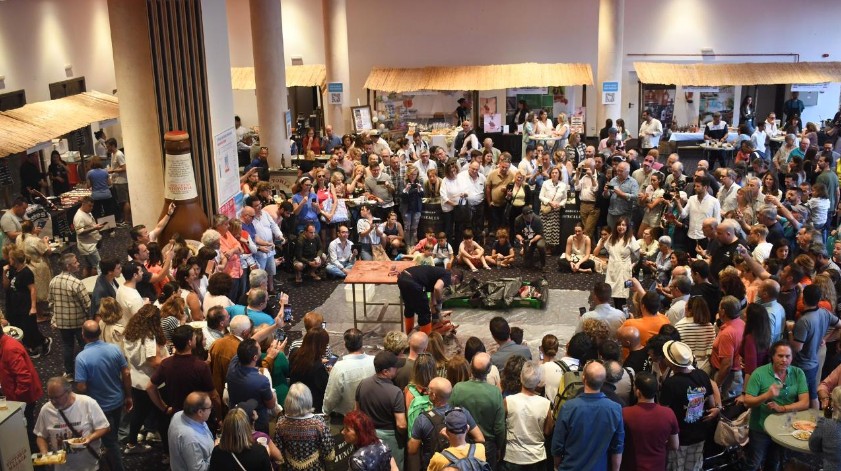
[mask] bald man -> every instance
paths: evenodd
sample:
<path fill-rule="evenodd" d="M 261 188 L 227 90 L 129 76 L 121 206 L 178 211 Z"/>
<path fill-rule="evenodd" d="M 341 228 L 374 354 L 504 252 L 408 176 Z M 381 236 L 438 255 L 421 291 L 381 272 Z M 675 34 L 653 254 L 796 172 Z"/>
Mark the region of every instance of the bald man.
<path fill-rule="evenodd" d="M 759 299 L 757 301 L 765 308 L 768 313 L 771 326 L 771 339 L 772 343 L 781 339 L 784 331 L 784 326 L 786 319 L 785 310 L 777 300 L 780 293 L 780 286 L 778 282 L 770 278 L 765 280 L 761 283 L 757 294 Z"/>
<path fill-rule="evenodd" d="M 716 238 L 719 243 L 719 247 L 711 255 L 710 268 L 711 272 L 710 274 L 713 279 L 718 280 L 719 273 L 726 267 L 734 265 L 733 257 L 737 252 L 736 246 L 742 245 L 747 248 L 748 244 L 737 236 L 739 225 L 735 220 L 730 219 L 726 219 L 718 225 L 716 232 Z"/>
<path fill-rule="evenodd" d="M 208 469 L 210 462 L 210 456 L 214 447 L 214 437 L 206 423 L 210 416 L 213 408 L 209 395 L 202 392 L 193 392 L 188 395 L 185 401 L 183 410 L 176 412 L 173 416 L 170 423 L 168 441 L 170 449 L 170 461 L 172 470 L 186 470 L 203 471 Z"/>
<path fill-rule="evenodd" d="M 624 326 L 617 331 L 616 338 L 627 352 L 623 366 L 632 368 L 637 373 L 643 371 L 645 362 L 648 357 L 647 351 L 641 343 L 639 330 L 633 326 Z"/>
<path fill-rule="evenodd" d="M 471 364 L 471 381 L 456 383 L 449 403 L 455 407 L 462 407 L 470 411 L 474 418 L 478 418 L 476 423 L 485 439 L 485 448 L 486 460 L 492 469 L 496 469 L 500 453 L 503 448 L 506 436 L 504 402 L 499 388 L 486 382 L 491 365 L 491 356 L 484 352 L 479 352 L 473 358 Z"/>
<path fill-rule="evenodd" d="M 393 381 L 394 384 L 402 390 L 406 387 L 411 379 L 412 372 L 415 361 L 419 355 L 425 352 L 428 344 L 428 337 L 426 333 L 420 331 L 416 331 L 408 338 L 409 353 L 403 366 L 398 371 L 397 375 Z"/>
<path fill-rule="evenodd" d="M 438 438 L 435 433 L 436 425 L 443 423 L 444 415 L 453 408 L 449 403 L 453 388 L 449 380 L 441 377 L 436 377 L 429 384 L 429 398 L 433 404 L 433 409 L 425 412 L 418 416 L 413 425 L 408 444 L 408 451 L 410 455 L 420 455 L 421 470 L 426 469 L 434 452 Z M 485 438 L 469 411 L 464 409 L 468 426 L 468 433 L 473 443 L 485 443 Z"/>
<path fill-rule="evenodd" d="M 606 368 L 600 363 L 592 362 L 585 365 L 582 376 L 585 391 L 580 395 L 566 402 L 562 407 L 555 426 L 551 448 L 555 463 L 559 470 L 604 469 L 620 469 L 625 434 L 622 417 L 622 406 L 607 398 L 601 390 L 606 378 Z"/>

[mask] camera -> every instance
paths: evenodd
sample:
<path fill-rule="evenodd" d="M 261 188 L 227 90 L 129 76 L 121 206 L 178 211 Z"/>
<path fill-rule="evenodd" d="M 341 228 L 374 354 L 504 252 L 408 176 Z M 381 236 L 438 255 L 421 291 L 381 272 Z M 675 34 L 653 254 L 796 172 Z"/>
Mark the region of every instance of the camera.
<path fill-rule="evenodd" d="M 537 168 L 538 172 L 542 172 L 543 170 L 542 164 L 541 166 L 540 164 Z"/>
<path fill-rule="evenodd" d="M 292 313 L 292 307 L 288 305 L 284 306 L 284 315 L 283 319 L 285 323 L 291 322 L 293 320 Z"/>
<path fill-rule="evenodd" d="M 628 280 L 624 282 L 624 287 L 627 288 L 631 288 L 633 284 L 632 281 L 633 280 Z"/>
<path fill-rule="evenodd" d="M 579 311 L 581 317 L 582 316 L 587 312 L 587 309 L 584 307 L 579 307 Z"/>
<path fill-rule="evenodd" d="M 663 195 L 663 199 L 667 201 L 671 201 L 673 199 L 674 195 L 670 192 L 665 192 Z"/>
<path fill-rule="evenodd" d="M 613 191 L 614 189 L 614 185 L 607 185 L 608 191 Z"/>
<path fill-rule="evenodd" d="M 283 342 L 286 338 L 286 332 L 282 329 L 278 328 L 274 333 L 274 339 Z"/>

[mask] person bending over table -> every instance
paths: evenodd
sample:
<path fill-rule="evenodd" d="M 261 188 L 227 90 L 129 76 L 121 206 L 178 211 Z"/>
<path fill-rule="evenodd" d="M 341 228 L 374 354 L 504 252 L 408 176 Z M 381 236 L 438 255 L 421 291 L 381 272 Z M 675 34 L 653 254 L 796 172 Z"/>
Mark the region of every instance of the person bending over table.
<path fill-rule="evenodd" d="M 764 427 L 765 421 L 772 414 L 780 414 L 805 410 L 809 408 L 809 395 L 805 375 L 802 369 L 791 365 L 793 354 L 791 344 L 785 340 L 779 340 L 770 347 L 771 362 L 756 369 L 751 375 L 744 394 L 737 399 L 747 407 L 752 409 L 749 426 L 749 441 L 747 453 L 748 469 L 757 470 L 762 464 L 762 469 L 777 469 L 780 463 L 785 462 L 785 450 L 774 443 Z"/>
<path fill-rule="evenodd" d="M 404 270 L 398 275 L 397 284 L 404 303 L 404 326 L 407 334 L 411 332 L 415 324 L 415 317 L 417 313 L 419 330 L 427 334 L 431 334 L 433 327 L 431 321 L 435 320 L 436 326 L 444 325 L 440 318 L 449 314 L 442 312 L 443 294 L 444 287 L 453 284 L 458 284 L 461 280 L 461 274 L 456 271 L 452 272 L 444 268 L 431 266 L 414 266 Z M 427 300 L 427 293 L 431 294 Z"/>

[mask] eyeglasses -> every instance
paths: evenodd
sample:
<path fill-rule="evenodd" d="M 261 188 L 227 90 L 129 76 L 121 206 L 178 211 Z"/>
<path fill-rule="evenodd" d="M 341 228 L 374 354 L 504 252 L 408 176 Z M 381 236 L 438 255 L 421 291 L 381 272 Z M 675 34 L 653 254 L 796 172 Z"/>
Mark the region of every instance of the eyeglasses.
<path fill-rule="evenodd" d="M 58 402 L 63 397 L 70 393 L 69 389 L 68 391 L 64 391 L 63 393 L 58 396 L 54 397 L 49 397 L 49 400 L 52 402 Z"/>

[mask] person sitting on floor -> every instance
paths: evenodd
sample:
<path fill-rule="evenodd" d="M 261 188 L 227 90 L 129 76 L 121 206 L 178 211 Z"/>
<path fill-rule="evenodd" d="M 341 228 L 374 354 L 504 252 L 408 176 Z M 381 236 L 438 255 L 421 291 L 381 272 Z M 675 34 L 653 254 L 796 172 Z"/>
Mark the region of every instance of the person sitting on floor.
<path fill-rule="evenodd" d="M 414 262 L 416 266 L 435 266 L 435 258 L 433 252 L 434 246 L 428 243 L 424 248 L 423 252 L 416 253 L 413 257 L 414 257 Z"/>
<path fill-rule="evenodd" d="M 504 268 L 508 268 L 513 265 L 515 257 L 515 252 L 513 247 L 510 242 L 508 230 L 504 228 L 499 228 L 496 233 L 496 241 L 492 247 L 491 254 L 484 257 L 487 264 Z"/>
<path fill-rule="evenodd" d="M 453 259 L 454 252 L 451 245 L 447 241 L 447 237 L 445 232 L 438 232 L 437 242 L 434 237 L 430 239 L 429 235 L 434 233 L 430 230 L 426 240 L 431 240 L 434 247 L 433 250 L 433 254 L 436 266 L 442 266 L 447 269 L 450 269 Z"/>
<path fill-rule="evenodd" d="M 317 274 L 317 270 L 321 268 L 324 264 L 324 255 L 320 240 L 317 234 L 315 225 L 310 223 L 306 225 L 304 230 L 298 238 L 295 261 L 293 265 L 296 276 L 295 283 L 302 283 L 302 273 L 306 265 L 307 269 L 314 280 L 320 281 L 321 277 Z"/>
<path fill-rule="evenodd" d="M 477 272 L 478 268 L 475 266 L 481 263 L 485 269 L 491 269 L 484 258 L 484 248 L 474 241 L 473 231 L 467 228 L 463 233 L 463 240 L 459 248 L 458 261 L 468 266 L 472 272 Z"/>

